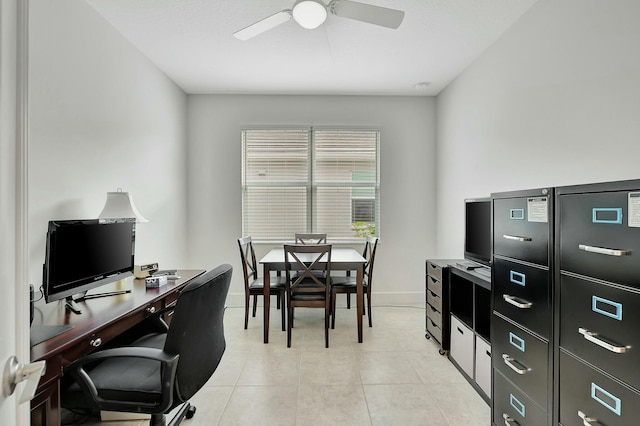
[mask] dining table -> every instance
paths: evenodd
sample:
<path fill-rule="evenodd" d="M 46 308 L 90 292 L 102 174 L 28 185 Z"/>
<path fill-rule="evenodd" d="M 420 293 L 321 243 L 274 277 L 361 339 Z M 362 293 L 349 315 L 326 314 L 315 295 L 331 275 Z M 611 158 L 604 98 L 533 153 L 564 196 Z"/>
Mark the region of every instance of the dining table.
<path fill-rule="evenodd" d="M 352 248 L 340 247 L 332 247 L 331 254 L 331 271 L 356 271 L 357 297 L 357 329 L 358 343 L 363 343 L 363 338 L 362 319 L 364 306 L 363 289 L 363 272 L 366 259 L 356 250 Z M 259 262 L 263 267 L 264 297 L 263 321 L 264 333 L 264 343 L 269 343 L 270 280 L 270 275 L 272 271 L 285 271 L 285 256 L 283 247 L 278 247 L 270 250 Z M 283 305 L 282 309 L 286 309 Z"/>

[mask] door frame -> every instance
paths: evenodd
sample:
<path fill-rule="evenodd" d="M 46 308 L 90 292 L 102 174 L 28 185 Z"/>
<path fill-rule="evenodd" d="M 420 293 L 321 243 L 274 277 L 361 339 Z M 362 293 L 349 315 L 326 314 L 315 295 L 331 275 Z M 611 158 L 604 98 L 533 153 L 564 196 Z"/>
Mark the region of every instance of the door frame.
<path fill-rule="evenodd" d="M 0 217 L 2 221 L 3 238 L 0 244 L 3 254 L 0 263 L 3 273 L 3 304 L 9 318 L 13 317 L 13 326 L 8 326 L 0 353 L 0 366 L 3 370 L 9 355 L 16 355 L 20 363 L 30 363 L 29 330 L 29 294 L 28 287 L 29 253 L 28 224 L 29 220 L 28 199 L 28 76 L 28 21 L 29 5 L 28 0 L 0 0 L 0 99 L 0 121 L 3 129 L 1 135 L 1 149 L 4 154 L 0 160 L 0 172 L 3 181 L 0 185 L 0 198 L 5 206 L 0 206 Z M 12 424 L 29 424 L 29 404 L 18 404 L 17 394 L 21 393 L 23 385 L 19 385 L 15 392 L 9 398 L 0 392 L 0 417 Z"/>

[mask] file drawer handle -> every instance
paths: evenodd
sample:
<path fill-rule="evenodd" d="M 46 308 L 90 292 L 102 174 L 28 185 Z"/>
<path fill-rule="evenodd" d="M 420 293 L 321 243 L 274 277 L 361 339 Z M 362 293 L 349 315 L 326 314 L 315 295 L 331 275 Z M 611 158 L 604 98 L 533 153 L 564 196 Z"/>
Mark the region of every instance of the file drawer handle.
<path fill-rule="evenodd" d="M 589 417 L 584 413 L 582 411 L 578 410 L 578 415 L 583 421 L 583 425 L 586 426 L 594 426 L 598 424 L 599 424 L 596 418 L 590 417 Z"/>
<path fill-rule="evenodd" d="M 508 303 L 512 305 L 521 309 L 527 309 L 532 307 L 533 303 L 527 301 L 507 294 L 503 294 L 503 299 Z"/>
<path fill-rule="evenodd" d="M 631 250 L 615 249 L 592 246 L 581 244 L 579 244 L 578 248 L 583 251 L 588 252 L 618 257 L 624 256 L 631 255 Z"/>
<path fill-rule="evenodd" d="M 578 328 L 579 333 L 583 335 L 585 339 L 612 352 L 617 353 L 627 353 L 631 348 L 631 346 L 624 346 L 619 344 L 599 335 L 598 333 L 592 332 L 584 328 Z"/>
<path fill-rule="evenodd" d="M 505 413 L 503 413 L 503 417 L 505 424 L 505 426 L 511 426 L 518 425 L 518 422 L 507 414 Z"/>
<path fill-rule="evenodd" d="M 528 242 L 532 241 L 532 238 L 530 237 L 517 236 L 505 234 L 504 233 L 503 238 L 510 240 L 518 241 L 523 242 Z"/>
<path fill-rule="evenodd" d="M 502 356 L 504 363 L 519 375 L 523 375 L 531 371 L 531 368 L 526 367 L 513 358 L 511 357 L 507 354 L 503 354 Z"/>

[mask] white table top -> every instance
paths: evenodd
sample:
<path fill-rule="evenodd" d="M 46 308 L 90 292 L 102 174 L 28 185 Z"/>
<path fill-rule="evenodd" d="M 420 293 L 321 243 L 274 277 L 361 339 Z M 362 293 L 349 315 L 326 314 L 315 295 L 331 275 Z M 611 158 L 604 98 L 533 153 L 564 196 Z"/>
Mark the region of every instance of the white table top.
<path fill-rule="evenodd" d="M 331 249 L 331 261 L 332 265 L 339 264 L 353 264 L 366 263 L 366 259 L 356 250 L 352 248 L 340 248 L 336 247 Z M 262 264 L 267 263 L 273 265 L 280 265 L 284 266 L 284 247 L 279 247 L 271 250 L 258 262 Z"/>

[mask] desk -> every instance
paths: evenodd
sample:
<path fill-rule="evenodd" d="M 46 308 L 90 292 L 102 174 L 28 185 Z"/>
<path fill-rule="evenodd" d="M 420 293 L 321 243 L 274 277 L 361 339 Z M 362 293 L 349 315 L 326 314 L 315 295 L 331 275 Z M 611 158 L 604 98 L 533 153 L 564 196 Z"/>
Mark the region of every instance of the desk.
<path fill-rule="evenodd" d="M 83 313 L 75 314 L 65 310 L 64 301 L 49 303 L 40 302 L 36 304 L 32 327 L 70 325 L 70 329 L 31 347 L 31 361 L 46 360 L 46 369 L 31 404 L 31 425 L 60 425 L 60 381 L 64 367 L 73 361 L 95 350 L 159 310 L 175 302 L 179 292 L 189 281 L 205 272 L 204 270 L 180 270 L 176 273 L 182 278 L 170 282 L 158 289 L 146 289 L 144 280 L 132 277 L 94 289 L 91 294 L 130 289 L 131 293 L 87 300 L 77 303 Z"/>
<path fill-rule="evenodd" d="M 333 247 L 331 253 L 331 271 L 340 270 L 345 271 L 356 270 L 357 290 L 357 326 L 358 342 L 362 344 L 363 338 L 362 326 L 363 304 L 363 269 L 366 259 L 354 249 L 350 248 L 337 248 Z M 285 267 L 284 248 L 274 248 L 263 257 L 259 263 L 263 265 L 264 270 L 263 274 L 264 286 L 264 318 L 263 322 L 264 332 L 264 344 L 268 343 L 269 337 L 270 282 L 270 271 L 284 271 Z"/>

